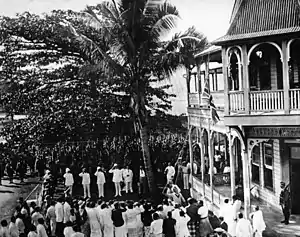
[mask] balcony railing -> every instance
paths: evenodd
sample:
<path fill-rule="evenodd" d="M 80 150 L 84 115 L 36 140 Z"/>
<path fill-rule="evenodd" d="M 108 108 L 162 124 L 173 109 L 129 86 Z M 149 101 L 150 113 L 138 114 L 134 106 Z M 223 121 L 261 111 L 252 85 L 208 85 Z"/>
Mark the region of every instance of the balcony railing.
<path fill-rule="evenodd" d="M 211 97 L 212 95 L 214 105 L 217 107 L 224 107 L 224 101 L 225 97 L 224 95 L 224 91 L 213 91 L 215 92 L 211 92 Z"/>
<path fill-rule="evenodd" d="M 201 104 L 198 102 L 200 102 L 199 97 L 199 93 L 190 93 L 189 96 L 189 104 L 192 105 L 197 105 Z"/>
<path fill-rule="evenodd" d="M 268 91 L 249 91 L 249 108 L 250 112 L 263 112 L 284 111 L 284 90 L 270 90 Z M 237 113 L 243 113 L 246 109 L 245 107 L 246 105 L 244 97 L 244 91 L 229 91 L 229 104 L 230 112 Z M 300 110 L 300 89 L 289 89 L 289 100 L 290 110 Z M 220 92 L 212 92 L 212 97 L 213 95 L 214 102 L 217 107 L 222 107 L 226 104 L 226 99 L 224 98 L 224 94 Z M 197 92 L 189 94 L 190 105 L 201 105 L 201 101 Z"/>
<path fill-rule="evenodd" d="M 275 90 L 273 91 L 251 91 L 250 94 L 250 111 L 274 111 L 283 110 L 284 108 L 284 99 L 283 90 Z"/>
<path fill-rule="evenodd" d="M 229 92 L 229 96 L 230 110 L 236 112 L 244 111 L 244 92 L 242 91 L 231 91 L 233 92 Z"/>
<path fill-rule="evenodd" d="M 290 106 L 291 110 L 300 110 L 300 89 L 291 89 L 290 92 Z"/>

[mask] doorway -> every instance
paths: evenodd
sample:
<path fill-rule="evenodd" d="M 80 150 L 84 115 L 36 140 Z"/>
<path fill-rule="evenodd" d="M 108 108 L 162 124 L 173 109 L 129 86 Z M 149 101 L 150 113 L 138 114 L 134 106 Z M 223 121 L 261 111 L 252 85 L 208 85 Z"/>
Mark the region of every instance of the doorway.
<path fill-rule="evenodd" d="M 300 181 L 299 183 L 300 177 L 300 146 L 291 146 L 289 147 L 290 161 L 290 181 L 291 187 L 290 185 L 291 190 L 292 208 L 292 214 L 300 214 L 300 201 L 299 203 L 300 197 Z"/>
<path fill-rule="evenodd" d="M 233 142 L 233 154 L 235 158 L 235 165 L 236 181 L 235 179 L 236 185 L 243 185 L 243 169 L 242 158 L 241 151 L 242 153 L 241 147 L 241 143 L 239 139 L 237 138 L 235 138 Z"/>

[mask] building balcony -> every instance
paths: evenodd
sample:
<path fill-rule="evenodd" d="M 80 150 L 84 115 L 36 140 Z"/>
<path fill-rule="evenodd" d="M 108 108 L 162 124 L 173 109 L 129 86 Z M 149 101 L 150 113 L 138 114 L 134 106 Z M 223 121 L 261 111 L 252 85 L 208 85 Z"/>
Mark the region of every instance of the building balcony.
<path fill-rule="evenodd" d="M 188 98 L 189 96 L 189 107 L 203 107 L 207 106 L 207 100 L 203 100 L 201 97 L 201 93 L 200 95 L 197 91 L 197 93 L 189 93 Z M 216 107 L 219 108 L 224 108 L 224 101 L 225 97 L 224 95 L 224 91 L 219 91 L 215 92 L 211 92 L 212 98 L 213 96 L 213 101 Z"/>
<path fill-rule="evenodd" d="M 272 90 L 270 91 L 250 91 L 249 96 L 249 105 L 250 115 L 261 114 L 261 112 L 272 113 L 279 113 L 279 114 L 284 112 L 284 90 Z M 229 94 L 229 111 L 230 115 L 242 114 L 245 113 L 246 106 L 244 98 L 244 91 L 230 91 Z M 300 112 L 300 89 L 290 89 L 289 92 L 289 100 L 290 112 L 295 113 Z"/>
<path fill-rule="evenodd" d="M 250 91 L 248 96 L 249 100 L 249 103 L 246 103 L 244 91 L 230 91 L 228 94 L 228 106 L 229 110 L 225 117 L 225 124 L 229 126 L 237 126 L 241 125 L 246 126 L 254 126 L 259 125 L 272 126 L 281 126 L 298 125 L 300 122 L 300 89 L 290 89 L 288 94 L 288 98 L 285 99 L 283 90 L 270 90 L 254 91 Z M 289 108 L 286 111 L 285 107 Z"/>

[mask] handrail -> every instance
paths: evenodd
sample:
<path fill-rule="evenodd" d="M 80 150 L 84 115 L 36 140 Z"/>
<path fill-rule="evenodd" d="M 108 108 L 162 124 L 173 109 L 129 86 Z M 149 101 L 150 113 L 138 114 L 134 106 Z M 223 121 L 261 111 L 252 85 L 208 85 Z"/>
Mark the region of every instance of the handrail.
<path fill-rule="evenodd" d="M 257 91 L 250 91 L 250 95 L 252 92 L 253 94 L 266 93 L 273 93 L 278 92 L 282 92 L 285 90 L 261 90 Z"/>
<path fill-rule="evenodd" d="M 231 91 L 227 92 L 230 94 L 243 94 L 244 92 L 245 91 L 240 91 L 236 90 L 238 91 Z"/>

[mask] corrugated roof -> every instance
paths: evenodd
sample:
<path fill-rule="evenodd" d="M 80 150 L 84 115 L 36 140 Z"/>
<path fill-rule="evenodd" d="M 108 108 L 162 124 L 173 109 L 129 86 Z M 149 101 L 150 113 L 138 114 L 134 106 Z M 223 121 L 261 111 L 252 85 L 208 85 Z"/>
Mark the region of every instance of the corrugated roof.
<path fill-rule="evenodd" d="M 222 48 L 219 46 L 214 45 L 210 46 L 210 47 L 195 55 L 195 58 L 211 54 L 213 54 L 213 53 L 221 51 Z"/>
<path fill-rule="evenodd" d="M 235 0 L 235 1 L 231 15 L 230 22 L 231 24 L 234 19 L 240 7 L 242 2 L 244 1 L 242 0 Z"/>
<path fill-rule="evenodd" d="M 280 34 L 281 29 L 283 34 L 299 31 L 300 23 L 300 1 L 296 0 L 241 0 L 243 1 L 236 0 L 232 14 L 231 23 L 227 34 L 213 42 L 218 43 L 245 38 L 258 37 L 269 35 L 275 35 Z"/>
<path fill-rule="evenodd" d="M 297 32 L 300 32 L 300 26 L 296 27 L 274 30 L 257 32 L 244 34 L 230 35 L 226 35 L 217 39 L 211 43 L 217 44 L 221 43 L 226 42 L 237 40 L 246 39 L 250 39 L 255 38 L 268 36 L 275 35 L 280 35 Z"/>

